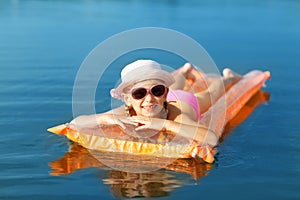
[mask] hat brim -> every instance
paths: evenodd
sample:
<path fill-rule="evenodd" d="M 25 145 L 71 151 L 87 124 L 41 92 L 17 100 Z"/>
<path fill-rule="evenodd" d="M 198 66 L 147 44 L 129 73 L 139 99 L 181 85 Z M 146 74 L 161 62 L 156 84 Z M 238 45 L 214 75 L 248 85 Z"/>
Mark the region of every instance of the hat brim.
<path fill-rule="evenodd" d="M 175 80 L 172 74 L 163 70 L 156 69 L 152 69 L 151 71 L 137 72 L 134 74 L 130 74 L 130 77 L 129 75 L 124 77 L 120 85 L 116 88 L 111 90 L 110 92 L 112 97 L 121 99 L 124 92 L 124 89 L 139 82 L 147 80 L 160 80 L 167 88 L 175 82 Z"/>

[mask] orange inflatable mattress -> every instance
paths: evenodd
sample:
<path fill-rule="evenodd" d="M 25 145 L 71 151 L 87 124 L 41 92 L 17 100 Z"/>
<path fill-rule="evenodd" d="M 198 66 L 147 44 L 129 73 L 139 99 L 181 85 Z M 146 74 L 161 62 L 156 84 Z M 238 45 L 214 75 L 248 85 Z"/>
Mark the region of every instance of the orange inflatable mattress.
<path fill-rule="evenodd" d="M 160 132 L 148 138 L 135 137 L 135 135 L 126 133 L 123 129 L 118 126 L 100 125 L 98 130 L 83 129 L 79 132 L 66 125 L 60 125 L 48 129 L 49 132 L 64 135 L 71 140 L 88 149 L 111 152 L 118 152 L 143 155 L 159 157 L 176 158 L 185 158 L 198 157 L 209 163 L 213 162 L 216 151 L 215 147 L 204 145 L 200 145 L 196 143 L 192 143 L 185 138 L 178 136 L 174 137 L 174 133 L 168 132 Z M 225 126 L 232 118 L 236 116 L 241 109 L 254 94 L 257 93 L 264 84 L 266 80 L 270 78 L 270 74 L 268 71 L 264 72 L 255 70 L 244 75 L 242 79 L 236 83 L 205 112 L 200 122 L 200 124 L 205 126 L 214 131 L 220 139 L 221 137 Z M 202 83 L 197 83 L 199 87 L 203 88 L 206 85 Z M 224 106 L 224 102 L 226 102 L 225 108 Z"/>

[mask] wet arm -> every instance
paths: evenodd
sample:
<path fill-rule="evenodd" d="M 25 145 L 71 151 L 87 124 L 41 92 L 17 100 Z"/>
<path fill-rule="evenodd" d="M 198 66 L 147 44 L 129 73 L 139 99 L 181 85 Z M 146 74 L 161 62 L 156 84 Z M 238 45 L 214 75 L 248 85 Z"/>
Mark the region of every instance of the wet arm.
<path fill-rule="evenodd" d="M 212 146 L 214 146 L 217 144 L 218 140 L 218 139 L 214 132 L 210 130 L 203 126 L 196 124 L 198 125 L 185 124 L 179 123 L 175 121 L 166 120 L 164 127 L 166 130 L 171 131 L 179 135 L 187 138 L 193 140 L 198 140 L 196 141 L 206 143 Z"/>

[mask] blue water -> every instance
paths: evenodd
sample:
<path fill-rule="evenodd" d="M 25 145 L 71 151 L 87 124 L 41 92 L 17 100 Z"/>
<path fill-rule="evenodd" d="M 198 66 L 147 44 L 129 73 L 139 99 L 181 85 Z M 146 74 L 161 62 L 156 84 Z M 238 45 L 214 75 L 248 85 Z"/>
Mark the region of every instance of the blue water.
<path fill-rule="evenodd" d="M 68 1 L 37 1 L 5 0 L 0 2 L 0 124 L 2 131 L 0 135 L 0 199 L 114 199 L 120 197 L 113 192 L 113 185 L 106 180 L 114 174 L 124 181 L 118 172 L 101 167 L 90 167 L 78 170 L 68 175 L 52 176 L 51 163 L 63 157 L 68 152 L 71 145 L 67 139 L 46 132 L 46 128 L 72 120 L 72 90 L 77 71 L 85 58 L 94 47 L 109 37 L 122 31 L 140 27 L 162 27 L 172 29 L 188 35 L 202 45 L 213 59 L 219 68 L 229 67 L 240 73 L 245 73 L 252 69 L 271 70 L 272 80 L 268 81 L 265 89 L 270 95 L 269 101 L 257 107 L 243 123 L 233 129 L 220 145 L 216 163 L 205 170 L 207 175 L 197 179 L 186 173 L 167 170 L 160 170 L 153 175 L 169 182 L 168 189 L 154 193 L 164 199 L 202 198 L 215 199 L 300 199 L 300 123 L 299 119 L 300 101 L 299 81 L 300 53 L 300 2 L 295 0 L 285 1 L 276 0 L 270 1 L 179 1 L 86 1 L 82 0 Z M 108 90 L 111 86 L 111 76 L 103 79 L 103 92 L 101 97 L 97 97 L 97 111 L 101 112 L 109 108 L 106 102 L 109 98 Z M 160 181 L 147 185 L 149 191 L 160 188 Z M 132 180 L 143 180 L 143 174 L 131 175 Z M 169 62 L 179 67 L 182 62 L 178 59 Z M 170 58 L 161 54 L 161 61 Z M 136 186 L 144 187 L 143 181 Z"/>

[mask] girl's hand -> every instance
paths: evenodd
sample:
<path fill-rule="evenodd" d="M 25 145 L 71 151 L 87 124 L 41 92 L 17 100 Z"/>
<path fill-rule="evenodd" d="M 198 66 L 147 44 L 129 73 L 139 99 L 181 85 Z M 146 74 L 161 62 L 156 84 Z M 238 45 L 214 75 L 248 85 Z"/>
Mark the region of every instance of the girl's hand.
<path fill-rule="evenodd" d="M 126 124 L 137 126 L 139 124 L 137 123 L 136 123 L 130 120 L 129 117 L 120 116 L 116 115 L 106 115 L 101 117 L 101 122 L 100 122 L 101 124 L 116 125 L 120 126 L 122 129 L 126 129 L 125 123 Z"/>
<path fill-rule="evenodd" d="M 138 127 L 134 129 L 137 131 L 139 131 L 149 129 L 157 130 L 158 131 L 159 131 L 166 127 L 165 126 L 166 120 L 157 118 L 153 118 L 140 116 L 134 116 L 129 119 L 134 123 L 138 124 Z"/>
<path fill-rule="evenodd" d="M 109 125 L 117 125 L 124 129 L 126 129 L 125 123 L 126 124 L 128 124 L 137 126 L 137 123 L 133 122 L 126 117 L 116 115 L 106 114 L 102 114 L 104 115 L 97 116 L 93 115 L 89 116 L 80 116 L 71 121 L 68 125 L 71 128 L 75 130 L 79 130 L 81 128 L 96 128 L 104 124 Z"/>
<path fill-rule="evenodd" d="M 152 129 L 158 131 L 165 129 L 172 131 L 182 136 L 188 138 L 186 139 L 194 140 L 195 143 L 199 145 L 205 145 L 216 146 L 218 142 L 218 138 L 213 131 L 209 130 L 206 128 L 193 125 L 184 124 L 180 124 L 176 126 L 175 123 L 173 125 L 167 124 L 167 120 L 156 118 L 152 118 L 139 116 L 130 117 L 131 122 L 132 121 L 141 124 L 134 130 L 138 131 L 144 131 L 147 129 Z"/>

